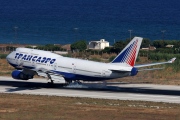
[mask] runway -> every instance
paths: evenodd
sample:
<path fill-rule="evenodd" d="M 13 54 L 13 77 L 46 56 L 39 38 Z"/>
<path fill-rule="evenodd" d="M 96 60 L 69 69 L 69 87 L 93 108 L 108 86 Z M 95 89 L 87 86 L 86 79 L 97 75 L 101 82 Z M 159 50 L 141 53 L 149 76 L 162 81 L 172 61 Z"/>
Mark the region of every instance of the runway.
<path fill-rule="evenodd" d="M 94 98 L 107 99 L 128 100 L 148 101 L 159 102 L 176 103 L 180 103 L 180 86 L 164 85 L 143 84 L 133 84 L 116 82 L 111 82 L 109 81 L 106 85 L 101 83 L 83 83 L 79 85 L 75 84 L 72 84 L 66 87 L 61 87 L 59 83 L 55 84 L 55 86 L 51 87 L 48 86 L 46 79 L 35 79 L 27 81 L 15 80 L 13 78 L 9 77 L 0 77 L 0 93 L 12 93 L 23 94 L 44 95 L 57 96 L 78 97 L 83 97 Z"/>

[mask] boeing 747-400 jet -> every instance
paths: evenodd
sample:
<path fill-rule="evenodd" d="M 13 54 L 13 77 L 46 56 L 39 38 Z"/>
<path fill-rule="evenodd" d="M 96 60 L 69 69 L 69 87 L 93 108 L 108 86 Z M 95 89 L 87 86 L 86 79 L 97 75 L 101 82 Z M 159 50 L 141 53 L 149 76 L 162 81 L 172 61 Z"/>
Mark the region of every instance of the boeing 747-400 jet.
<path fill-rule="evenodd" d="M 162 64 L 171 63 L 177 58 L 172 58 L 172 59 L 166 62 L 153 63 L 141 65 L 135 65 L 135 63 L 140 47 L 143 38 L 139 37 L 134 37 L 130 42 L 117 56 L 112 62 L 108 63 L 104 63 L 87 60 L 73 58 L 65 57 L 56 54 L 48 51 L 39 50 L 35 49 L 23 48 L 18 48 L 7 56 L 7 60 L 9 64 L 13 66 L 16 70 L 12 71 L 12 76 L 14 79 L 25 80 L 31 79 L 36 75 L 42 76 L 48 78 L 51 82 L 55 81 L 60 82 L 65 84 L 80 80 L 85 81 L 101 81 L 108 80 L 116 78 L 120 78 L 129 76 L 133 76 L 137 75 L 138 71 L 138 68 Z M 143 69 L 146 70 L 148 69 Z"/>

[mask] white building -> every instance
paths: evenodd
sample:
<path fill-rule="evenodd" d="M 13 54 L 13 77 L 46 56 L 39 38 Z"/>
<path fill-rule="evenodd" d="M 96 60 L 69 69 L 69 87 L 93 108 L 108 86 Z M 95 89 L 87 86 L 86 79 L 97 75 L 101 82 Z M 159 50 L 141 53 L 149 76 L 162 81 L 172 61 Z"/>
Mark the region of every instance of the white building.
<path fill-rule="evenodd" d="M 166 45 L 166 48 L 173 48 L 175 46 L 173 45 Z"/>
<path fill-rule="evenodd" d="M 89 42 L 88 48 L 91 49 L 104 49 L 105 47 L 109 47 L 109 42 L 107 41 L 104 40 L 106 39 L 100 39 L 100 41 L 93 41 Z"/>

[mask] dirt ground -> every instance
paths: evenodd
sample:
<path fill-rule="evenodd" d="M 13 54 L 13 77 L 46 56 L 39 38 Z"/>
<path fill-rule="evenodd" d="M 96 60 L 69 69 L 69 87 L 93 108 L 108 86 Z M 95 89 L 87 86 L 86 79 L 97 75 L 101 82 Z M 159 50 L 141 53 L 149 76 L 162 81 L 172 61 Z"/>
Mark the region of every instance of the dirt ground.
<path fill-rule="evenodd" d="M 28 95 L 8 94 L 0 94 L 0 120 L 30 120 L 34 119 L 45 120 L 55 119 L 60 120 L 118 120 L 123 119 L 130 120 L 134 119 L 139 120 L 180 120 L 180 104 L 157 103 L 152 102 L 132 101 L 109 100 L 98 99 L 82 98 L 57 97 L 55 96 L 38 96 Z"/>

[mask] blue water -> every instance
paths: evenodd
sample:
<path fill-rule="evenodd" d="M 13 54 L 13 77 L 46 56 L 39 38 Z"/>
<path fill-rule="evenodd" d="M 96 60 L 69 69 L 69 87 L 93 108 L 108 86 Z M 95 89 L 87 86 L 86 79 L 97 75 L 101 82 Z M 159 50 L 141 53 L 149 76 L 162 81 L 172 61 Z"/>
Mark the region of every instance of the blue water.
<path fill-rule="evenodd" d="M 106 39 L 112 45 L 114 41 L 123 40 L 130 37 L 130 32 L 127 30 L 132 30 L 132 36 L 139 36 L 153 40 L 161 39 L 174 40 L 180 40 L 180 2 L 177 0 L 136 0 L 138 1 L 130 0 L 0 0 L 0 43 L 44 44 L 65 44 L 72 43 L 78 40 L 86 40 L 87 42 L 91 40 L 98 40 L 102 38 Z M 165 30 L 164 35 L 161 31 Z"/>

